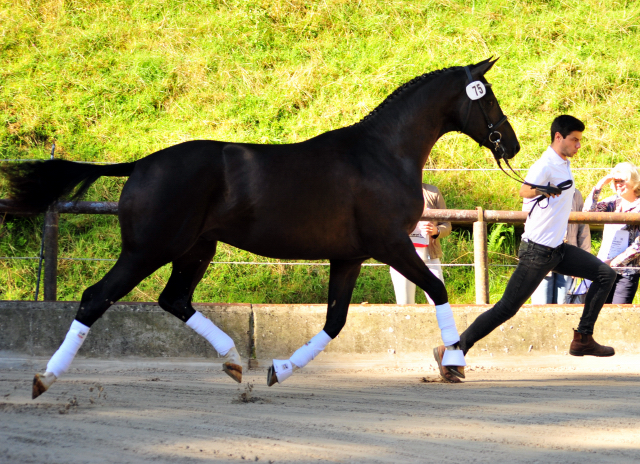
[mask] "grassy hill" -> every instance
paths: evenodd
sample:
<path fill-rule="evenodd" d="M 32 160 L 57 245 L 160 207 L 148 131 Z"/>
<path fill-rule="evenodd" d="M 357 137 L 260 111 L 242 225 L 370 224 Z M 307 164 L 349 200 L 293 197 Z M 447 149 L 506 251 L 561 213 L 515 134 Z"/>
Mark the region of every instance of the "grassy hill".
<path fill-rule="evenodd" d="M 501 58 L 488 77 L 524 148 L 512 164 L 527 168 L 549 143 L 548 126 L 555 115 L 569 112 L 585 121 L 584 147 L 572 166 L 606 168 L 623 161 L 637 162 L 640 145 L 640 2 L 564 1 L 343 1 L 179 1 L 175 0 L 51 1 L 4 1 L 0 5 L 0 159 L 47 159 L 52 141 L 56 141 L 58 157 L 71 160 L 117 162 L 137 159 L 169 145 L 200 138 L 241 142 L 272 143 L 296 142 L 360 120 L 398 86 L 416 76 L 435 69 L 476 62 L 493 55 Z M 277 302 L 324 302 L 328 280 L 328 267 L 222 265 L 211 267 L 196 292 L 194 301 Z M 517 184 L 498 172 L 425 172 L 425 180 L 440 187 L 450 208 L 518 209 Z M 116 258 L 120 248 L 116 217 L 62 216 L 60 257 Z M 447 134 L 435 147 L 426 168 L 494 168 L 491 154 L 460 134 Z M 0 227 L 0 256 L 37 256 L 42 218 L 13 218 Z M 60 261 L 59 299 L 75 300 L 111 266 L 109 262 Z M 34 261 L 0 260 L 0 299 L 32 299 L 37 265 Z M 393 291 L 386 267 L 365 267 L 352 301 L 393 302 Z M 445 273 L 452 302 L 474 301 L 472 269 L 453 269 Z M 444 241 L 445 262 L 472 262 L 472 246 L 467 232 L 459 231 Z M 144 281 L 125 300 L 155 300 L 170 274 L 166 267 Z M 90 192 L 90 199 L 116 201 L 123 179 L 101 179 Z M 215 261 L 270 261 L 221 244 Z M 492 263 L 512 264 L 513 239 L 499 245 L 496 238 Z M 492 268 L 492 302 L 499 298 L 510 271 L 504 268 Z M 603 171 L 576 171 L 577 186 L 586 194 Z M 0 198 L 7 194 L 0 184 Z"/>

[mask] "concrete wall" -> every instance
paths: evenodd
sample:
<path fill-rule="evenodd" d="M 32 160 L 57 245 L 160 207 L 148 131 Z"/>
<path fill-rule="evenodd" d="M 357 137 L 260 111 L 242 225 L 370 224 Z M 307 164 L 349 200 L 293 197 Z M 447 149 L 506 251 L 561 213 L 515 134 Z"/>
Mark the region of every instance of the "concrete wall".
<path fill-rule="evenodd" d="M 111 307 L 93 327 L 79 354 L 91 357 L 152 356 L 169 357 L 217 357 L 216 353 L 207 342 L 174 317 L 152 303 L 120 303 Z M 326 305 L 301 305 L 195 304 L 197 308 L 234 339 L 241 355 L 246 359 L 252 353 L 259 359 L 286 358 L 323 328 Z M 434 307 L 429 305 L 363 305 L 351 305 L 347 324 L 341 333 L 327 348 L 325 357 L 350 354 L 371 357 L 417 354 L 430 356 L 431 348 L 441 343 Z M 527 305 L 513 318 L 477 344 L 472 352 L 473 356 L 515 354 L 561 354 L 567 352 L 572 336 L 572 328 L 577 326 L 582 310 L 579 305 L 552 305 L 543 307 Z M 56 350 L 66 334 L 78 307 L 78 302 L 53 302 L 0 301 L 0 351 L 38 356 L 49 356 Z M 640 305 L 608 305 L 603 308 L 596 326 L 595 338 L 601 343 L 614 346 L 618 353 L 637 353 L 640 348 Z M 460 333 L 490 305 L 453 305 L 454 316 Z"/>

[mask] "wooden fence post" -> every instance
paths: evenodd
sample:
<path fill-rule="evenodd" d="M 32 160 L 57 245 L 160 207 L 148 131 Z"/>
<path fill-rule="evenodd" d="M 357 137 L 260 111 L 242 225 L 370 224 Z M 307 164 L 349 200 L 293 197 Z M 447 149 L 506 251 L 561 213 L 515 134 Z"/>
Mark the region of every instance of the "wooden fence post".
<path fill-rule="evenodd" d="M 54 204 L 47 212 L 45 216 L 44 256 L 45 257 L 44 274 L 44 301 L 57 301 L 57 271 L 58 249 L 58 229 L 59 215 Z"/>
<path fill-rule="evenodd" d="M 484 219 L 484 212 L 481 207 L 477 207 L 478 219 L 473 225 L 474 252 L 475 274 L 476 304 L 489 304 L 488 258 L 487 245 L 487 224 Z"/>

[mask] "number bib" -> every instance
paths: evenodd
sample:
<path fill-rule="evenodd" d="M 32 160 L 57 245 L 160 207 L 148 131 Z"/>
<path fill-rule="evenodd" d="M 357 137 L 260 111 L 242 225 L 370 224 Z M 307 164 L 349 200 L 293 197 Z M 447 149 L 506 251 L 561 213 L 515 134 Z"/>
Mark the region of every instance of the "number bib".
<path fill-rule="evenodd" d="M 484 85 L 481 81 L 474 81 L 467 85 L 466 90 L 468 97 L 472 100 L 477 100 L 485 96 L 486 92 L 486 89 Z"/>
<path fill-rule="evenodd" d="M 420 247 L 425 247 L 429 245 L 429 236 L 425 237 L 421 232 L 419 226 L 416 226 L 416 227 L 412 233 L 410 234 L 410 238 L 415 246 Z"/>

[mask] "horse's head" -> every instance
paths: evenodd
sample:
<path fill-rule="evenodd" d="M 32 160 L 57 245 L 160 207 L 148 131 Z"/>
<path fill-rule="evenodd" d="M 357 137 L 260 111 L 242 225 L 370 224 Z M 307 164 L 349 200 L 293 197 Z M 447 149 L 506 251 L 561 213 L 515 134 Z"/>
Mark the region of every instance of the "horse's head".
<path fill-rule="evenodd" d="M 461 91 L 458 108 L 461 131 L 483 146 L 491 150 L 496 160 L 513 158 L 520 149 L 516 134 L 502 111 L 489 83 L 485 79 L 484 74 L 489 71 L 497 60 L 488 59 L 474 65 L 467 66 L 463 69 L 464 77 L 464 87 Z"/>

